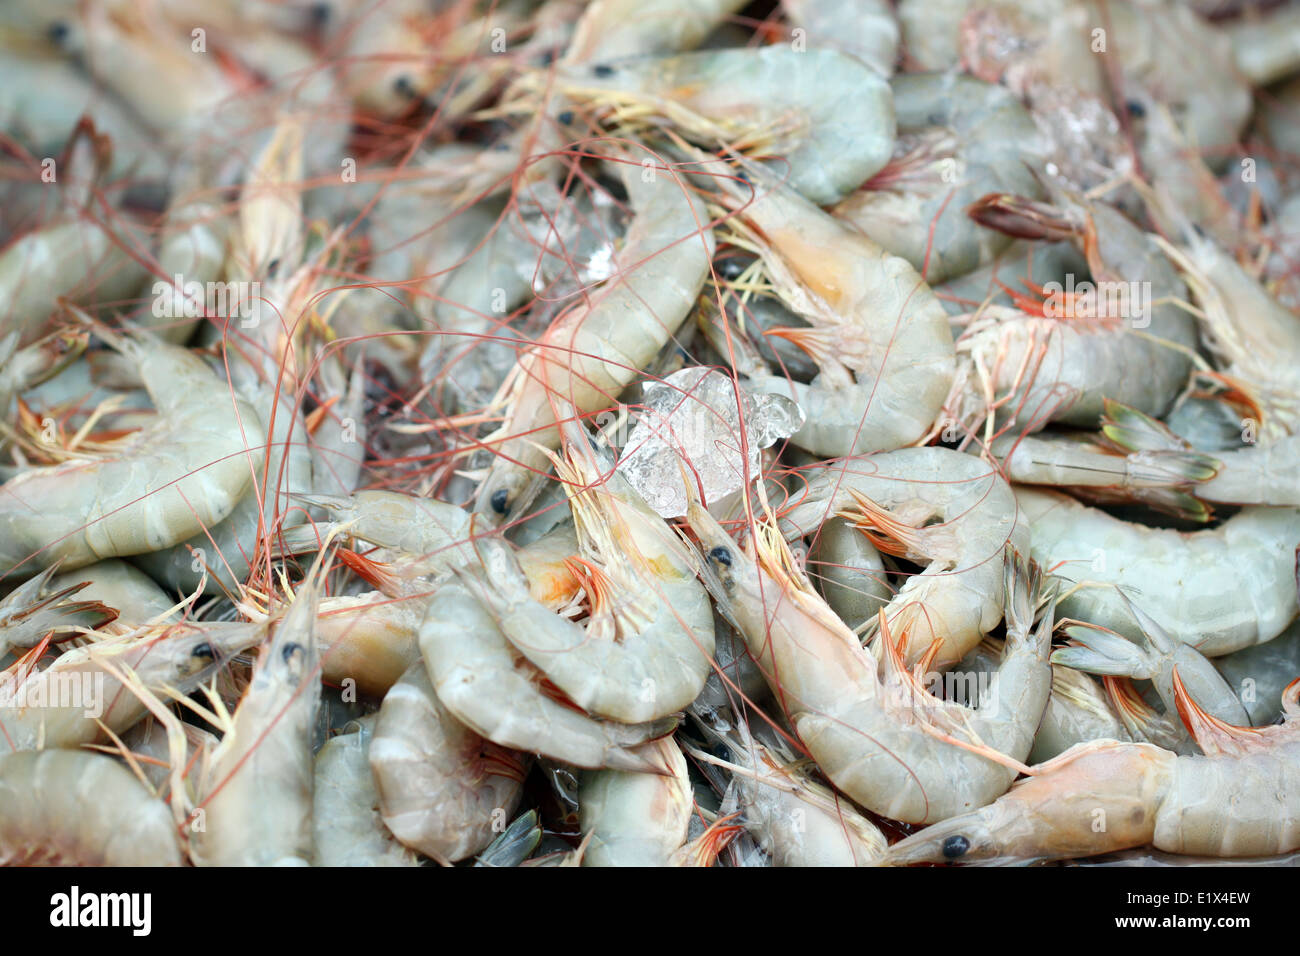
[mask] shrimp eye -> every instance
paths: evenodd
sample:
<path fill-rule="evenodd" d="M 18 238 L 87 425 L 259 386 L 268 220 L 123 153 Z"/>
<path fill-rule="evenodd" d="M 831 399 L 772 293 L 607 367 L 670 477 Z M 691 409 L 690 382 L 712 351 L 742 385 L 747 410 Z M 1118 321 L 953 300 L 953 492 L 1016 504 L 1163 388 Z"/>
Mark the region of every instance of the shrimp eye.
<path fill-rule="evenodd" d="M 574 119 L 574 112 L 567 110 L 558 115 L 557 119 L 560 124 L 567 126 L 573 123 Z"/>
<path fill-rule="evenodd" d="M 947 859 L 955 859 L 965 854 L 970 849 L 970 842 L 966 837 L 959 835 L 955 835 L 945 839 L 942 849 L 943 856 Z"/>
<path fill-rule="evenodd" d="M 592 67 L 592 72 L 595 77 L 607 77 L 612 76 L 615 72 L 614 67 L 604 64 L 598 64 Z"/>
<path fill-rule="evenodd" d="M 313 3 L 310 8 L 309 15 L 313 23 L 320 25 L 324 25 L 331 19 L 332 15 L 331 4 L 324 2 Z"/>
<path fill-rule="evenodd" d="M 205 658 L 211 660 L 216 657 L 210 643 L 204 642 L 194 648 L 193 652 L 193 656 L 197 658 Z"/>
<path fill-rule="evenodd" d="M 409 76 L 403 75 L 397 78 L 393 83 L 393 89 L 396 94 L 408 99 L 417 99 L 419 95 Z"/>
<path fill-rule="evenodd" d="M 65 22 L 57 21 L 50 24 L 47 30 L 47 35 L 50 41 L 57 46 L 63 47 L 70 35 L 70 28 Z"/>
<path fill-rule="evenodd" d="M 506 489 L 499 489 L 491 495 L 490 503 L 494 511 L 503 515 L 507 513 L 509 506 L 509 496 Z"/>
<path fill-rule="evenodd" d="M 268 278 L 274 278 L 280 267 L 280 258 L 273 258 L 266 266 Z"/>
<path fill-rule="evenodd" d="M 712 549 L 709 553 L 709 558 L 726 567 L 730 567 L 732 563 L 732 557 L 730 551 L 725 547 L 719 546 Z"/>
<path fill-rule="evenodd" d="M 1130 116 L 1137 118 L 1141 118 L 1145 117 L 1147 111 L 1144 105 L 1140 102 L 1136 100 L 1129 100 L 1126 104 L 1126 108 Z"/>
<path fill-rule="evenodd" d="M 282 656 L 286 663 L 292 663 L 294 658 L 304 653 L 304 649 L 302 645 L 297 643 L 289 643 L 282 649 Z"/>

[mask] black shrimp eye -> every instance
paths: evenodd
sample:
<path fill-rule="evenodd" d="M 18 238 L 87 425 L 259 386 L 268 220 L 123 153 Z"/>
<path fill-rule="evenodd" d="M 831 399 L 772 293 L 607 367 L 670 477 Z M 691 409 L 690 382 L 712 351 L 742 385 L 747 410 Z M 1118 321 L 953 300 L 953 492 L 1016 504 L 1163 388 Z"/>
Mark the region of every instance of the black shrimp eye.
<path fill-rule="evenodd" d="M 201 658 L 205 658 L 210 660 L 216 658 L 210 643 L 204 642 L 194 648 L 193 656 Z"/>
<path fill-rule="evenodd" d="M 289 643 L 282 649 L 282 656 L 285 661 L 291 663 L 295 657 L 304 653 L 304 649 L 302 645 L 297 643 Z"/>
<path fill-rule="evenodd" d="M 719 546 L 710 550 L 709 557 L 718 563 L 726 567 L 730 567 L 732 563 L 732 557 L 730 551 L 725 547 Z"/>
<path fill-rule="evenodd" d="M 280 267 L 280 258 L 273 258 L 267 265 L 266 269 L 268 278 L 274 278 Z"/>
<path fill-rule="evenodd" d="M 493 510 L 500 514 L 504 515 L 508 511 L 509 501 L 509 496 L 506 489 L 499 489 L 492 494 L 490 501 Z"/>
<path fill-rule="evenodd" d="M 970 847 L 970 842 L 966 837 L 959 835 L 955 835 L 945 839 L 942 849 L 943 856 L 947 859 L 955 859 L 960 857 L 966 853 Z"/>
<path fill-rule="evenodd" d="M 567 126 L 572 124 L 574 120 L 574 115 L 573 111 L 566 110 L 558 115 L 557 119 L 560 124 Z"/>
<path fill-rule="evenodd" d="M 402 75 L 393 81 L 393 88 L 396 94 L 408 99 L 415 99 L 420 96 L 408 75 Z"/>
<path fill-rule="evenodd" d="M 47 30 L 47 34 L 50 41 L 57 46 L 63 46 L 68 39 L 70 34 L 70 28 L 65 22 L 57 21 L 50 24 Z"/>
<path fill-rule="evenodd" d="M 1130 116 L 1137 118 L 1144 118 L 1147 112 L 1146 108 L 1139 100 L 1129 100 L 1126 104 L 1126 109 Z"/>
<path fill-rule="evenodd" d="M 310 8 L 309 13 L 311 21 L 316 25 L 321 26 L 329 22 L 332 17 L 332 9 L 329 3 L 322 2 L 313 4 Z"/>
<path fill-rule="evenodd" d="M 612 76 L 615 72 L 614 67 L 606 64 L 598 64 L 592 67 L 592 72 L 595 77 L 607 77 Z"/>

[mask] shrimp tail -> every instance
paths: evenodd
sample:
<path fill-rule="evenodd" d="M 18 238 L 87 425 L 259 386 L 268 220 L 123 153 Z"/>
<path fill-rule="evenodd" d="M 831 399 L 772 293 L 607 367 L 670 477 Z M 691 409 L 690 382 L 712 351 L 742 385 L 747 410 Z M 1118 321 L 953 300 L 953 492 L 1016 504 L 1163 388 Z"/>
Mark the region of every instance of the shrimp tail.
<path fill-rule="evenodd" d="M 1051 662 L 1094 674 L 1149 680 L 1154 675 L 1149 656 L 1134 643 L 1116 632 L 1104 627 L 1071 621 L 1063 623 L 1065 631 L 1077 645 L 1057 649 L 1051 656 Z"/>

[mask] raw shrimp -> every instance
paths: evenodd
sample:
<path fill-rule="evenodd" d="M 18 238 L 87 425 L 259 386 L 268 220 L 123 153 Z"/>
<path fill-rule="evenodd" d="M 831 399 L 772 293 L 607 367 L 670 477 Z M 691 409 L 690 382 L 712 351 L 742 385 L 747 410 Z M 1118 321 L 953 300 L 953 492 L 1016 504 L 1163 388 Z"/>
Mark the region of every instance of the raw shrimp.
<path fill-rule="evenodd" d="M 618 866 L 662 867 L 671 865 L 687 839 L 693 800 L 685 757 L 673 738 L 663 738 L 648 748 L 657 758 L 658 772 L 636 773 L 618 770 L 606 770 L 584 773 L 579 793 L 580 829 L 593 836 L 582 862 L 583 866 Z"/>
<path fill-rule="evenodd" d="M 756 740 L 741 722 L 731 726 L 726 717 L 703 715 L 698 722 L 708 736 L 722 743 L 731 754 L 732 765 L 705 753 L 687 748 L 696 758 L 733 771 L 731 778 L 746 825 L 775 866 L 862 866 L 871 864 L 886 850 L 887 842 L 876 826 L 849 803 L 802 770 L 782 748 L 771 748 Z"/>
<path fill-rule="evenodd" d="M 698 695 L 710 671 L 709 660 L 714 650 L 713 617 L 707 593 L 697 580 L 691 554 L 666 523 L 648 507 L 623 476 L 597 454 L 580 424 L 568 422 L 565 427 L 565 460 L 556 459 L 557 472 L 566 485 L 579 534 L 579 550 L 572 567 L 592 602 L 585 625 L 554 614 L 534 596 L 508 545 L 491 537 L 478 541 L 483 570 L 465 578 L 476 596 L 491 610 L 508 640 L 577 704 L 591 714 L 633 724 L 656 720 L 682 709 Z"/>
<path fill-rule="evenodd" d="M 760 390 L 793 398 L 806 414 L 806 423 L 790 440 L 810 453 L 823 457 L 892 449 L 918 441 L 931 428 L 952 380 L 955 356 L 946 312 L 910 264 L 828 215 L 754 164 L 745 164 L 745 174 L 762 188 L 752 203 L 749 190 L 723 175 L 714 181 L 726 190 L 740 220 L 731 224 L 758 251 L 782 301 L 813 328 L 772 330 L 804 348 L 817 362 L 821 373 L 809 386 L 775 376 L 753 379 Z"/>
<path fill-rule="evenodd" d="M 54 633 L 74 632 L 75 628 L 95 628 L 111 622 L 117 613 L 113 608 L 102 603 L 90 595 L 81 594 L 79 601 L 69 599 L 85 590 L 86 584 L 77 582 L 70 583 L 50 578 L 56 569 L 50 568 L 16 588 L 0 601 L 0 660 L 4 659 L 10 647 L 30 649 L 45 636 Z"/>
<path fill-rule="evenodd" d="M 545 450 L 560 445 L 555 400 L 570 404 L 582 415 L 606 406 L 647 366 L 686 319 L 704 283 L 715 246 L 704 207 L 670 169 L 640 164 L 629 158 L 623 165 L 623 179 L 635 216 L 617 256 L 618 273 L 586 303 L 573 307 L 554 322 L 534 349 L 521 356 L 505 422 L 494 436 L 504 440 L 494 448 L 498 456 L 479 490 L 477 508 L 481 512 L 519 515 L 534 493 L 536 474 L 548 466 Z"/>
<path fill-rule="evenodd" d="M 84 589 L 78 593 L 81 600 L 95 600 L 114 610 L 117 615 L 115 626 L 152 624 L 165 622 L 176 611 L 176 603 L 146 575 L 125 561 L 110 559 L 70 572 L 60 574 L 51 581 L 51 587 L 56 589 L 84 583 Z"/>
<path fill-rule="evenodd" d="M 411 665 L 419 661 L 418 632 L 425 613 L 426 602 L 412 598 L 394 598 L 378 590 L 354 596 L 344 595 L 323 598 L 320 603 L 317 625 L 317 638 L 321 646 L 322 678 L 327 683 L 346 687 L 349 680 L 364 694 L 381 699 Z"/>
<path fill-rule="evenodd" d="M 941 642 L 933 663 L 943 669 L 961 658 L 1002 619 L 1004 604 L 1002 554 L 1007 545 L 1019 551 L 1028 551 L 1032 525 L 1018 520 L 1013 491 L 992 468 L 975 457 L 944 448 L 928 447 L 893 451 L 865 458 L 829 462 L 811 472 L 805 492 L 796 496 L 781 517 L 787 536 L 815 535 L 828 514 L 844 517 L 877 547 L 915 562 L 928 562 L 925 571 L 908 579 L 883 609 L 893 631 L 908 638 L 899 648 L 910 666 L 925 653 L 933 641 Z"/>
<path fill-rule="evenodd" d="M 1284 853 L 1300 847 L 1300 762 L 1297 751 L 1300 681 L 1293 681 L 1285 695 L 1286 722 L 1262 728 L 1233 728 L 1200 711 L 1177 681 L 1179 711 L 1207 756 L 1177 756 L 1150 744 L 1100 741 L 1077 745 L 1053 760 L 1034 768 L 1032 775 L 989 806 L 922 831 L 890 847 L 885 862 L 900 865 L 922 862 L 1055 859 L 1093 855 L 1150 844 L 1166 852 L 1224 857 L 1245 857 Z"/>
<path fill-rule="evenodd" d="M 853 55 L 886 79 L 893 74 L 899 51 L 899 28 L 891 5 L 885 0 L 783 0 L 782 6 L 795 28 L 803 32 L 795 37 L 816 47 L 825 46 Z"/>
<path fill-rule="evenodd" d="M 1219 360 L 1221 370 L 1215 377 L 1242 394 L 1259 415 L 1256 439 L 1264 445 L 1286 436 L 1300 436 L 1300 336 L 1300 321 L 1262 288 L 1258 281 L 1216 244 L 1192 235 L 1182 250 L 1162 241 L 1162 247 L 1180 268 L 1202 311 L 1201 325 L 1210 350 Z"/>
<path fill-rule="evenodd" d="M 369 746 L 376 718 L 371 716 L 349 725 L 344 732 L 328 741 L 315 757 L 313 811 L 315 864 L 321 866 L 418 866 L 415 855 L 398 843 L 384 826 L 377 808 L 378 798 L 368 759 Z"/>
<path fill-rule="evenodd" d="M 1009 786 L 1029 749 L 1050 693 L 1051 669 L 1047 659 L 1052 621 L 1050 610 L 1032 633 L 1039 575 L 1008 548 L 1005 560 L 1008 643 L 1003 659 L 977 711 L 932 697 L 922 684 L 923 674 L 907 670 L 881 613 L 882 666 L 814 593 L 771 526 L 760 527 L 761 540 L 749 542 L 751 556 L 741 552 L 722 527 L 695 500 L 688 521 L 700 539 L 715 597 L 735 621 L 804 746 L 837 788 L 871 811 L 905 822 L 932 822 L 987 804 Z"/>
<path fill-rule="evenodd" d="M 654 772 L 660 764 L 640 745 L 671 732 L 675 723 L 672 719 L 637 725 L 596 720 L 548 694 L 539 686 L 540 672 L 527 663 L 518 663 L 518 654 L 501 633 L 492 614 L 459 582 L 442 585 L 430 602 L 420 633 L 420 647 L 429 677 L 441 704 L 466 726 L 501 746 L 545 755 L 579 767 Z"/>
<path fill-rule="evenodd" d="M 1126 634 L 1133 631 L 1128 610 L 1116 587 L 1123 588 L 1133 602 L 1173 636 L 1211 658 L 1273 639 L 1297 616 L 1295 553 L 1300 544 L 1300 509 L 1291 507 L 1258 507 L 1244 509 L 1216 528 L 1188 533 L 1131 524 L 1059 494 L 1021 487 L 1015 490 L 1020 509 L 1031 529 L 1031 551 L 1035 561 L 1083 584 L 1062 600 L 1062 614 Z"/>
<path fill-rule="evenodd" d="M 82 355 L 88 345 L 89 333 L 70 331 L 56 331 L 21 349 L 18 348 L 19 335 L 15 330 L 0 340 L 0 414 L 8 415 L 15 397 L 55 376 Z"/>
<path fill-rule="evenodd" d="M 724 146 L 758 155 L 780 155 L 772 170 L 811 202 L 822 205 L 838 202 L 887 164 L 894 144 L 895 122 L 889 87 L 878 74 L 854 57 L 831 49 L 796 50 L 785 46 L 713 50 L 660 58 L 647 57 L 560 69 L 559 86 L 576 101 L 612 105 L 618 114 L 661 116 L 685 137 L 712 147 Z"/>
<path fill-rule="evenodd" d="M 64 652 L 47 668 L 35 673 L 23 659 L 0 675 L 0 751 L 40 749 L 50 747 L 73 747 L 100 739 L 102 725 L 117 734 L 129 728 L 146 714 L 146 706 L 123 680 L 122 669 L 130 670 L 141 685 L 154 691 L 171 686 L 188 693 L 233 655 L 256 644 L 262 632 L 256 625 L 213 622 L 195 624 L 157 625 L 114 637 L 107 637 Z"/>
<path fill-rule="evenodd" d="M 888 605 L 892 596 L 880 555 L 866 533 L 846 518 L 837 516 L 825 521 L 815 533 L 814 542 L 809 551 L 809 574 L 818 584 L 823 597 L 844 623 L 856 632 L 872 623 L 881 607 Z"/>
<path fill-rule="evenodd" d="M 349 495 L 358 490 L 363 472 L 368 434 L 362 360 L 358 361 L 350 379 L 346 379 L 339 355 L 329 355 L 321 366 L 321 392 L 318 397 L 322 403 L 314 428 L 311 415 L 306 420 L 311 457 L 312 493 L 328 495 Z"/>
<path fill-rule="evenodd" d="M 1300 619 L 1271 641 L 1216 658 L 1213 662 L 1230 686 L 1235 687 L 1254 727 L 1275 723 L 1281 712 L 1281 695 L 1292 674 L 1300 674 Z"/>
<path fill-rule="evenodd" d="M 318 564 L 300 584 L 284 616 L 271 625 L 271 633 L 261 647 L 252 678 L 233 715 L 225 718 L 225 732 L 208 765 L 202 789 L 203 826 L 193 825 L 191 856 L 198 866 L 309 865 L 313 856 L 312 802 L 314 781 L 311 744 L 320 697 L 319 662 L 316 628 L 320 568 Z"/>
<path fill-rule="evenodd" d="M 1300 491 L 1294 478 L 1300 463 L 1300 435 L 1286 436 L 1265 444 L 1206 454 L 1196 451 L 1162 424 L 1131 408 L 1107 401 L 1103 427 L 1106 443 L 1032 436 L 1003 435 L 992 443 L 991 452 L 1001 458 L 1004 472 L 1012 482 L 1072 487 L 1074 491 L 1103 502 L 1133 500 L 1194 520 L 1208 520 L 1211 511 L 1204 503 L 1300 507 Z"/>
<path fill-rule="evenodd" d="M 447 865 L 483 850 L 493 839 L 495 825 L 503 826 L 520 800 L 522 772 L 518 756 L 481 738 L 456 720 L 439 701 L 421 663 L 414 664 L 385 696 L 370 744 L 369 758 L 384 824 L 403 844 Z"/>
<path fill-rule="evenodd" d="M 65 571 L 106 558 L 138 554 L 169 547 L 228 516 L 247 490 L 263 456 L 261 422 L 251 406 L 231 395 L 221 380 L 196 354 L 141 336 L 128 338 L 97 330 L 136 365 L 158 413 L 155 423 L 125 440 L 113 458 L 26 469 L 0 487 L 0 526 L 5 532 L 0 549 L 0 573 L 27 576 L 62 559 Z"/>
<path fill-rule="evenodd" d="M 167 805 L 148 791 L 129 770 L 107 756 L 74 749 L 0 755 L 0 802 L 5 808 L 0 817 L 0 865 L 161 866 L 181 866 L 181 851 Z"/>
<path fill-rule="evenodd" d="M 1043 195 L 1034 173 L 1046 151 L 1031 116 L 1008 90 L 962 74 L 902 74 L 891 83 L 900 136 L 890 165 L 835 207 L 833 215 L 851 224 L 892 253 L 905 259 L 932 285 L 966 273 L 988 262 L 1011 242 L 1010 236 L 985 228 L 965 214 L 968 205 L 993 191 L 1039 198 Z"/>
<path fill-rule="evenodd" d="M 1170 406 L 1186 382 L 1196 341 L 1195 320 L 1175 304 L 1183 295 L 1182 284 L 1154 241 L 1113 208 L 1058 192 L 1051 207 L 1007 195 L 984 197 L 971 212 L 982 222 L 1027 238 L 1072 239 L 1087 256 L 1092 279 L 1055 291 L 1031 313 L 990 309 L 969 327 L 958 342 L 958 372 L 944 410 L 948 419 L 974 429 L 984 422 L 991 439 L 994 423 L 1023 430 L 1039 430 L 1052 420 L 1096 428 L 1107 397 L 1158 417 Z"/>
<path fill-rule="evenodd" d="M 726 17 L 745 5 L 742 0 L 605 0 L 596 0 L 588 4 L 576 26 L 563 60 L 566 65 L 674 52 L 695 47 Z"/>
<path fill-rule="evenodd" d="M 1229 24 L 1225 30 L 1230 36 L 1238 70 L 1254 86 L 1264 86 L 1300 70 L 1300 8 L 1292 5 L 1270 11 L 1261 16 L 1242 17 Z"/>

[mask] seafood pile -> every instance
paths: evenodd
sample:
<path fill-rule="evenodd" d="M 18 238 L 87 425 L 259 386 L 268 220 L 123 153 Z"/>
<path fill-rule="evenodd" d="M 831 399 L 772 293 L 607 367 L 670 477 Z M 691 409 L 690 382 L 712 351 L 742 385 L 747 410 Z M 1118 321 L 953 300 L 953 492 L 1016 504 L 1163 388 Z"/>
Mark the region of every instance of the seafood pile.
<path fill-rule="evenodd" d="M 0 20 L 0 863 L 89 865 L 628 866 L 1291 862 L 1300 842 L 1300 3 L 1208 0 L 250 0 L 8 0 Z"/>

